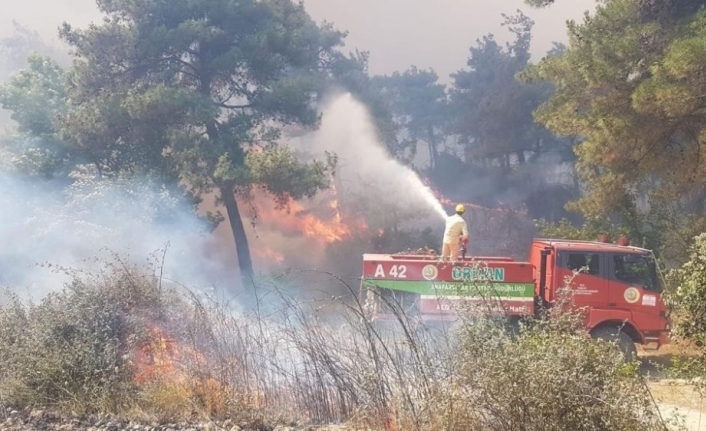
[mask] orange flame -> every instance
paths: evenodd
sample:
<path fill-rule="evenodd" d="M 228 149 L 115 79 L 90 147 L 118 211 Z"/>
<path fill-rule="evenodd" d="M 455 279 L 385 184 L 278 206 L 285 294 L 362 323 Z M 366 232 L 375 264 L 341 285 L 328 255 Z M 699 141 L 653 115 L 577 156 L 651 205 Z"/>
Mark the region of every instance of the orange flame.
<path fill-rule="evenodd" d="M 165 377 L 176 380 L 183 380 L 183 375 L 179 371 L 177 365 L 181 357 L 181 355 L 174 340 L 166 336 L 160 328 L 154 327 L 148 329 L 148 341 L 144 342 L 135 354 L 135 365 L 136 371 L 134 377 L 135 382 L 142 385 L 157 380 L 158 378 Z"/>
<path fill-rule="evenodd" d="M 147 328 L 147 338 L 134 353 L 134 370 L 133 381 L 139 385 L 145 387 L 153 397 L 153 402 L 164 403 L 163 407 L 168 410 L 179 410 L 180 406 L 192 404 L 197 399 L 207 413 L 222 414 L 227 412 L 229 400 L 236 400 L 244 404 L 262 406 L 263 400 L 256 394 L 237 395 L 231 388 L 212 376 L 208 370 L 212 369 L 212 364 L 207 364 L 207 358 L 198 350 L 179 343 L 158 326 L 154 325 Z"/>
<path fill-rule="evenodd" d="M 336 200 L 333 200 L 330 207 L 334 209 L 334 215 L 332 219 L 327 222 L 319 218 L 309 214 L 301 218 L 301 231 L 303 235 L 316 241 L 321 244 L 328 244 L 334 242 L 345 240 L 351 236 L 351 231 L 349 227 L 342 223 L 340 214 L 338 210 L 338 204 Z M 302 208 L 298 203 L 297 207 Z"/>
<path fill-rule="evenodd" d="M 266 229 L 274 230 L 286 236 L 301 236 L 312 239 L 320 245 L 324 245 L 349 239 L 356 229 L 367 229 L 367 225 L 360 219 L 351 225 L 344 223 L 335 187 L 331 187 L 331 201 L 327 204 L 328 210 L 320 211 L 328 214 L 315 214 L 316 209 L 307 209 L 301 202 L 292 200 L 288 204 L 287 210 L 277 209 L 269 197 L 255 193 L 250 203 L 256 211 L 259 224 Z M 276 257 L 278 261 L 279 256 L 276 252 L 265 250 L 260 250 L 256 253 L 269 258 Z"/>

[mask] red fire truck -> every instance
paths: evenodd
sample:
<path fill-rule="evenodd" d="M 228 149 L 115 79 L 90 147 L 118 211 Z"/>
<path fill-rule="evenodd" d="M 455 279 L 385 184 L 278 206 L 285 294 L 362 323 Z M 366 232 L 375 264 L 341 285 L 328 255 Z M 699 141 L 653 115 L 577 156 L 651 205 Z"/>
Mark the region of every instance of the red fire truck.
<path fill-rule="evenodd" d="M 585 309 L 585 325 L 592 336 L 617 340 L 623 352 L 632 357 L 635 353 L 635 343 L 652 345 L 656 348 L 668 342 L 669 324 L 667 318 L 667 309 L 661 297 L 662 281 L 653 253 L 647 249 L 604 242 L 545 239 L 535 239 L 531 245 L 528 261 L 517 261 L 508 257 L 461 257 L 457 263 L 439 262 L 436 256 L 404 254 L 365 254 L 361 293 L 372 320 L 396 319 L 389 306 L 393 302 L 424 321 L 442 321 L 455 320 L 458 306 L 462 304 L 495 304 L 506 315 L 515 319 L 537 315 L 543 307 L 551 307 L 557 303 L 560 289 L 568 286 L 573 307 Z"/>

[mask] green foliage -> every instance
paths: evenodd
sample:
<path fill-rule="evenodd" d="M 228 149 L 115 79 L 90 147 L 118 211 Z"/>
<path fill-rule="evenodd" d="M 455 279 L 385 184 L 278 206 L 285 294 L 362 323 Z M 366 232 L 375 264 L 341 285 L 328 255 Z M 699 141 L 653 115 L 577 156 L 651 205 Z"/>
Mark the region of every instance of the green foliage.
<path fill-rule="evenodd" d="M 706 4 L 703 0 L 672 0 L 668 1 L 658 0 L 637 0 L 635 1 L 639 8 L 640 17 L 643 21 L 656 20 L 665 23 L 687 17 L 694 14 Z"/>
<path fill-rule="evenodd" d="M 505 16 L 504 24 L 515 37 L 514 42 L 503 48 L 491 35 L 486 36 L 471 48 L 471 55 L 468 61 L 469 70 L 462 70 L 453 75 L 454 82 L 451 92 L 451 107 L 454 113 L 452 130 L 457 133 L 461 144 L 465 146 L 465 162 L 496 161 L 509 169 L 511 156 L 517 157 L 520 164 L 525 162 L 527 152 L 543 153 L 560 143 L 552 138 L 544 129 L 535 125 L 532 116 L 532 110 L 548 97 L 551 87 L 545 84 L 529 84 L 517 81 L 515 76 L 528 65 L 531 32 L 534 22 L 519 11 L 515 16 Z"/>
<path fill-rule="evenodd" d="M 356 61 L 343 56 L 335 50 L 342 42 L 343 34 L 332 29 L 330 25 L 317 26 L 301 5 L 288 0 L 246 1 L 224 0 L 212 1 L 102 0 L 97 4 L 108 17 L 103 24 L 79 31 L 64 25 L 62 36 L 76 51 L 77 60 L 72 75 L 72 111 L 63 124 L 67 136 L 106 172 L 150 170 L 170 178 L 177 177 L 198 195 L 216 190 L 225 204 L 233 230 L 242 276 L 253 274 L 249 251 L 234 193 L 249 197 L 252 187 L 264 187 L 280 204 L 297 197 L 309 196 L 326 186 L 333 164 L 325 162 L 303 162 L 284 149 L 276 150 L 281 126 L 295 124 L 315 128 L 319 119 L 312 101 L 335 73 L 341 74 Z"/>
<path fill-rule="evenodd" d="M 676 341 L 684 342 L 688 345 L 697 347 L 691 351 L 696 355 L 675 358 L 672 362 L 672 366 L 668 371 L 670 376 L 691 380 L 703 394 L 706 389 L 706 383 L 702 380 L 706 373 L 706 310 L 704 306 L 706 302 L 706 234 L 703 233 L 693 238 L 692 244 L 688 249 L 689 257 L 681 267 L 670 270 L 666 276 L 668 289 L 664 295 L 665 301 L 670 309 L 671 337 Z"/>
<path fill-rule="evenodd" d="M 525 3 L 533 7 L 541 8 L 553 4 L 555 0 L 525 0 Z"/>
<path fill-rule="evenodd" d="M 331 167 L 335 166 L 335 157 L 331 157 L 326 161 L 316 161 L 306 164 L 301 163 L 287 146 L 270 146 L 259 152 L 250 152 L 246 157 L 245 165 L 252 176 L 252 184 L 262 184 L 262 188 L 272 195 L 280 207 L 285 207 L 292 199 L 297 200 L 307 197 L 311 198 L 319 190 L 328 187 L 328 183 L 326 174 Z"/>
<path fill-rule="evenodd" d="M 279 278 L 287 287 L 270 286 L 259 314 L 244 314 L 202 292 L 178 296 L 153 275 L 160 267 L 134 268 L 119 260 L 104 263 L 99 273 L 77 275 L 63 291 L 49 295 L 37 305 L 25 305 L 16 299 L 4 302 L 0 309 L 0 404 L 23 408 L 65 408 L 78 413 L 121 413 L 139 411 L 140 416 L 173 421 L 193 419 L 196 414 L 210 419 L 306 417 L 306 421 L 352 421 L 362 429 L 384 429 L 393 420 L 402 429 L 443 430 L 650 430 L 665 429 L 633 363 L 625 365 L 621 354 L 610 342 L 591 340 L 584 331 L 582 315 L 555 309 L 533 325 L 510 335 L 501 319 L 462 313 L 463 319 L 454 329 L 421 327 L 403 312 L 385 328 L 367 322 L 363 304 L 300 301 L 290 279 Z M 390 308 L 400 311 L 393 299 Z"/>
<path fill-rule="evenodd" d="M 66 110 L 66 100 L 67 94 L 64 70 L 52 59 L 34 55 L 28 58 L 28 68 L 14 76 L 8 83 L 3 85 L 0 94 L 0 102 L 3 108 L 12 111 L 11 118 L 17 122 L 19 131 L 39 136 L 55 134 L 55 122 L 58 116 Z"/>
<path fill-rule="evenodd" d="M 0 149 L 7 169 L 17 171 L 25 175 L 48 177 L 66 175 L 71 167 L 71 150 L 61 138 L 57 124 L 58 120 L 67 110 L 66 72 L 52 59 L 33 55 L 28 60 L 28 67 L 17 74 L 0 87 L 0 106 L 10 112 L 10 117 L 18 124 L 16 133 L 3 137 L 0 143 Z"/>
<path fill-rule="evenodd" d="M 372 79 L 372 86 L 390 103 L 397 131 L 404 137 L 402 145 L 416 151 L 417 143 L 422 142 L 429 147 L 429 168 L 433 170 L 439 155 L 440 146 L 445 142 L 449 117 L 448 105 L 445 86 L 439 83 L 437 74 L 433 70 L 427 71 L 412 67 L 403 73 L 396 72 L 389 76 L 377 76 Z"/>
<path fill-rule="evenodd" d="M 456 192 L 459 196 L 453 199 L 474 201 L 494 206 L 500 201 L 511 200 L 516 201 L 519 194 L 532 217 L 543 217 L 555 220 L 566 215 L 564 207 L 566 200 L 578 195 L 578 184 L 571 179 L 571 164 L 574 158 L 571 148 L 572 139 L 558 139 L 533 120 L 533 111 L 551 95 L 552 86 L 542 82 L 519 82 L 516 75 L 529 65 L 529 50 L 533 21 L 519 11 L 513 15 L 503 15 L 503 24 L 514 37 L 513 41 L 503 46 L 491 35 L 484 36 L 471 47 L 468 67 L 453 74 L 453 84 L 449 90 L 448 125 L 446 133 L 452 136 L 445 155 L 441 153 L 435 170 L 430 172 L 430 177 L 439 188 Z M 463 187 L 458 184 L 475 184 L 477 187 Z M 562 170 L 566 173 L 564 178 L 556 179 Z M 513 196 L 506 199 L 505 192 Z"/>
<path fill-rule="evenodd" d="M 11 35 L 0 40 L 0 82 L 4 82 L 25 67 L 27 63 L 27 58 L 31 56 L 48 56 L 56 58 L 58 53 L 44 41 L 38 33 L 13 21 L 13 31 Z"/>
<path fill-rule="evenodd" d="M 666 21 L 681 18 L 694 13 L 706 3 L 702 0 L 672 0 L 668 1 L 660 0 L 634 0 L 635 4 L 637 5 L 640 12 L 640 17 L 644 20 L 656 20 Z M 555 3 L 555 0 L 525 0 L 525 3 L 533 7 L 540 8 L 546 7 Z"/>
<path fill-rule="evenodd" d="M 546 220 L 538 220 L 535 222 L 540 236 L 546 238 L 569 239 L 592 241 L 596 241 L 602 235 L 607 235 L 613 241 L 617 240 L 620 236 L 627 235 L 626 229 L 618 227 L 608 219 L 600 217 L 588 217 L 581 226 L 577 226 L 566 219 L 562 219 L 556 223 L 547 222 Z"/>
<path fill-rule="evenodd" d="M 371 78 L 368 73 L 369 53 L 356 51 L 348 56 L 337 56 L 327 69 L 334 83 L 332 87 L 323 90 L 323 95 L 334 94 L 338 93 L 338 86 L 348 91 L 369 110 L 371 119 L 375 124 L 380 141 L 384 144 L 390 154 L 400 159 L 408 158 L 409 149 L 406 142 L 401 142 L 398 136 L 399 130 L 394 118 L 394 114 L 388 98 L 380 92 L 375 82 L 375 78 Z"/>
<path fill-rule="evenodd" d="M 671 289 L 666 297 L 667 302 L 672 312 L 672 331 L 675 336 L 694 342 L 699 346 L 706 346 L 706 310 L 704 306 L 706 302 L 706 234 L 701 234 L 693 239 L 693 243 L 689 249 L 689 259 L 679 268 L 673 269 L 668 273 L 667 280 Z"/>
<path fill-rule="evenodd" d="M 687 242 L 705 222 L 704 196 L 706 192 L 701 142 L 706 119 L 702 112 L 700 99 L 692 94 L 702 94 L 706 89 L 701 72 L 703 58 L 699 48 L 706 38 L 702 31 L 706 14 L 685 6 L 687 2 L 638 2 L 631 0 L 612 0 L 599 5 L 594 15 L 587 15 L 581 24 L 569 23 L 570 45 L 562 55 L 546 58 L 522 74 L 527 81 L 547 81 L 555 85 L 556 91 L 535 113 L 536 119 L 559 136 L 580 136 L 584 140 L 575 147 L 577 158 L 576 169 L 586 189 L 585 195 L 572 204 L 572 208 L 589 217 L 617 217 L 633 231 L 640 230 L 656 246 L 662 246 L 664 254 L 679 260 Z"/>

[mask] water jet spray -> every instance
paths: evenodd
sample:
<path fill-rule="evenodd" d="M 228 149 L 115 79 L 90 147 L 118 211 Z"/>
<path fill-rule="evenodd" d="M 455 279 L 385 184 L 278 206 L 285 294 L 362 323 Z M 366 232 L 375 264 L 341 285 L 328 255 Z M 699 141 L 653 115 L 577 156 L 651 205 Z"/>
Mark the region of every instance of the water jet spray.
<path fill-rule="evenodd" d="M 380 141 L 376 127 L 365 106 L 354 98 L 349 92 L 333 99 L 324 106 L 322 124 L 309 143 L 317 151 L 331 151 L 337 154 L 341 166 L 339 171 L 346 188 L 363 194 L 370 193 L 376 189 L 380 191 L 381 204 L 394 204 L 402 208 L 412 207 L 421 209 L 445 219 L 447 215 L 441 203 L 436 197 L 430 187 L 426 185 L 413 170 L 394 159 Z"/>

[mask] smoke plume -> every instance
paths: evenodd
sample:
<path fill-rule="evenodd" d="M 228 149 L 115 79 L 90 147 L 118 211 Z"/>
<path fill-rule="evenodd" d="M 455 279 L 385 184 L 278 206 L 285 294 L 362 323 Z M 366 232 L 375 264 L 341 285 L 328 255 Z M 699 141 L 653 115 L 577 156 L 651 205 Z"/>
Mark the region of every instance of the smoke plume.
<path fill-rule="evenodd" d="M 67 188 L 49 181 L 24 181 L 8 176 L 0 176 L 0 279 L 0 286 L 6 286 L 23 295 L 28 294 L 36 298 L 61 287 L 70 278 L 61 271 L 54 271 L 58 267 L 86 270 L 98 269 L 92 258 L 111 258 L 116 255 L 129 264 L 141 264 L 152 255 L 158 261 L 163 260 L 163 277 L 192 286 L 209 287 L 227 274 L 224 268 L 206 257 L 210 239 L 207 225 L 194 215 L 193 208 L 178 191 L 158 186 L 148 181 L 98 182 L 86 179 L 80 179 Z"/>

